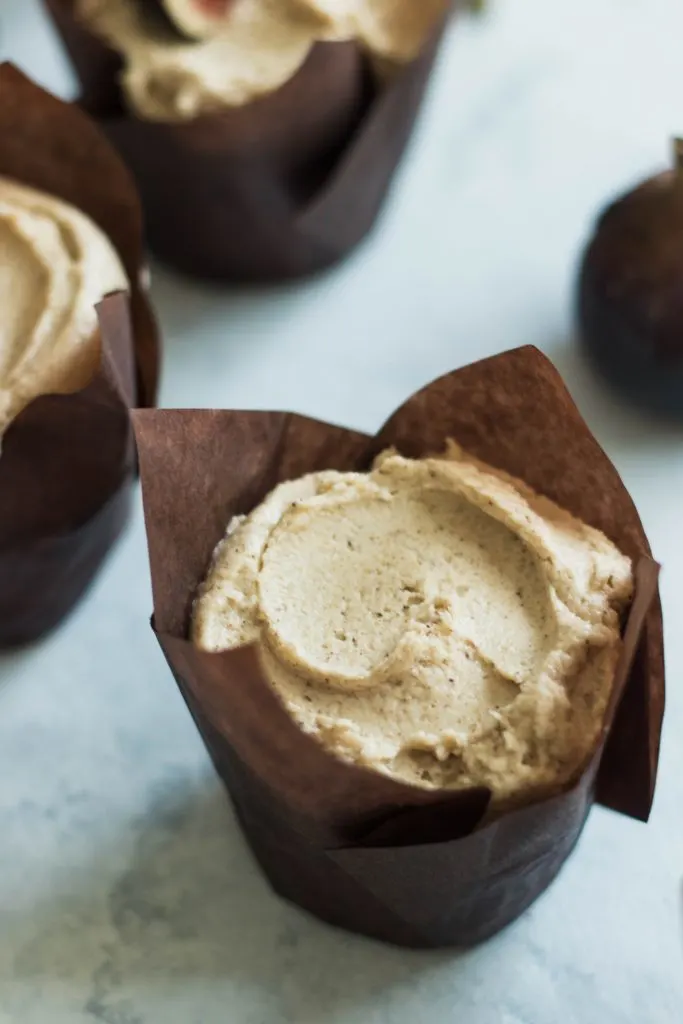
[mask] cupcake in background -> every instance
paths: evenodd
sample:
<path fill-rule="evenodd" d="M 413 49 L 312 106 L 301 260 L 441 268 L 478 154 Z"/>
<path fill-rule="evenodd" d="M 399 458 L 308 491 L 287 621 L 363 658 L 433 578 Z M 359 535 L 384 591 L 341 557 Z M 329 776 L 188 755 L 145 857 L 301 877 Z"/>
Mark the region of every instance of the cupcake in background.
<path fill-rule="evenodd" d="M 555 369 L 537 350 L 525 347 L 443 376 L 407 400 L 374 438 L 288 413 L 166 410 L 135 413 L 154 600 L 154 630 L 258 861 L 277 893 L 333 924 L 394 943 L 418 947 L 473 944 L 492 935 L 516 918 L 548 887 L 573 849 L 594 801 L 646 821 L 653 800 L 664 699 L 662 623 L 655 562 L 636 510 L 616 471 L 585 425 Z"/>
<path fill-rule="evenodd" d="M 208 5 L 198 0 L 160 0 L 154 4 L 143 0 L 76 0 L 75 15 L 123 59 L 120 80 L 127 108 L 145 120 L 170 122 L 183 121 L 247 105 L 277 91 L 300 72 L 316 43 L 352 43 L 370 60 L 383 68 L 387 79 L 416 58 L 446 14 L 449 0 L 423 0 L 417 5 L 411 0 L 346 0 L 340 4 L 324 0 L 236 0 Z"/>
<path fill-rule="evenodd" d="M 365 236 L 375 221 L 412 130 L 434 59 L 451 0 L 343 0 L 232 0 L 228 3 L 184 0 L 45 0 L 72 58 L 80 80 L 82 105 L 101 123 L 136 175 L 142 193 L 150 244 L 159 257 L 189 273 L 222 280 L 272 280 L 311 274 L 339 260 Z"/>
<path fill-rule="evenodd" d="M 128 413 L 131 406 L 151 404 L 155 396 L 158 358 L 156 330 L 143 285 L 141 213 L 133 181 L 108 142 L 83 113 L 40 89 L 9 64 L 0 66 L 0 348 L 0 489 L 4 496 L 0 508 L 0 647 L 34 641 L 61 621 L 88 586 L 127 519 L 136 470 Z"/>
<path fill-rule="evenodd" d="M 69 394 L 83 389 L 96 373 L 101 357 L 96 307 L 109 293 L 129 291 L 130 283 L 118 253 L 103 231 L 78 209 L 49 194 L 0 175 L 0 294 L 3 313 L 0 325 L 0 436 L 31 401 L 44 394 Z"/>

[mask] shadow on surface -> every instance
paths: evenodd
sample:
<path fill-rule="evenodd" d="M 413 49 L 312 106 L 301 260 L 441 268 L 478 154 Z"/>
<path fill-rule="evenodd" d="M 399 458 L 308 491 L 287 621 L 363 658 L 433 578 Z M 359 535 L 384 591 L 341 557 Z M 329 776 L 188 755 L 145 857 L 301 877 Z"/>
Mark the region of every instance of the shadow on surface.
<path fill-rule="evenodd" d="M 26 658 L 30 656 L 36 645 L 28 645 L 28 646 L 17 648 L 16 650 L 0 651 L 0 691 L 6 686 L 10 684 L 15 676 L 23 665 Z"/>
<path fill-rule="evenodd" d="M 416 976 L 448 963 L 450 973 L 463 969 L 468 955 L 451 952 L 417 953 L 385 947 L 327 928 L 275 897 L 256 868 L 238 830 L 220 784 L 204 779 L 201 786 L 164 783 L 141 819 L 116 851 L 116 838 L 69 881 L 69 892 L 35 906 L 30 913 L 31 936 L 15 953 L 13 975 L 23 985 L 39 985 L 48 1001 L 52 985 L 78 994 L 83 1018 L 114 1024 L 136 1024 L 153 1020 L 178 998 L 187 1007 L 187 1020 L 201 1020 L 203 1024 L 257 1019 L 264 1024 L 320 1024 L 323 1007 L 326 1022 L 379 998 L 391 1001 L 416 983 Z M 25 930 L 26 921 L 0 924 L 0 961 L 4 926 L 8 929 L 4 940 Z M 233 1011 L 228 1017 L 224 999 L 229 996 Z M 112 870 L 112 862 L 123 863 L 124 870 Z"/>
<path fill-rule="evenodd" d="M 305 299 L 308 291 L 334 274 L 334 269 L 304 281 L 267 285 L 232 285 L 203 281 L 181 275 L 152 259 L 151 266 L 151 297 L 163 323 L 173 338 L 191 339 L 194 331 L 207 324 L 214 324 L 218 316 L 224 317 L 228 324 L 233 317 L 241 322 L 247 321 L 252 314 L 255 319 L 266 317 L 269 306 L 273 303 L 279 318 L 298 308 Z"/>

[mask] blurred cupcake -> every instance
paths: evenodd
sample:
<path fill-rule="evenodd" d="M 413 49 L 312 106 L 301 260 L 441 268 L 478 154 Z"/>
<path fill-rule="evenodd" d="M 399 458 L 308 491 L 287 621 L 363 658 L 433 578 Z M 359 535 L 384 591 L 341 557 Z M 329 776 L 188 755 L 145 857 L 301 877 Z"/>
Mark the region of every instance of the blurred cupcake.
<path fill-rule="evenodd" d="M 135 466 L 128 411 L 132 405 L 149 405 L 155 397 L 158 355 L 156 331 L 142 284 L 141 216 L 135 190 L 127 171 L 97 128 L 79 111 L 44 92 L 8 64 L 0 66 L 0 289 L 3 311 L 0 332 L 0 488 L 5 496 L 0 506 L 0 646 L 30 642 L 58 624 L 87 587 L 126 521 Z"/>
<path fill-rule="evenodd" d="M 663 661 L 658 576 L 638 515 L 618 476 L 581 419 L 557 373 L 538 351 L 527 347 L 444 376 L 408 400 L 374 438 L 289 414 L 173 411 L 135 413 L 154 594 L 154 622 L 159 641 L 233 803 L 256 856 L 277 892 L 334 925 L 412 947 L 471 944 L 489 936 L 517 917 L 550 883 L 575 845 L 594 798 L 623 813 L 646 820 L 653 796 L 663 707 Z"/>
<path fill-rule="evenodd" d="M 71 56 L 81 83 L 82 104 L 103 126 L 136 175 L 141 190 L 151 246 L 162 259 L 186 272 L 215 279 L 280 279 L 313 273 L 339 260 L 366 235 L 375 220 L 410 135 L 431 70 L 450 0 L 343 0 L 234 0 L 208 3 L 197 0 L 45 0 Z"/>

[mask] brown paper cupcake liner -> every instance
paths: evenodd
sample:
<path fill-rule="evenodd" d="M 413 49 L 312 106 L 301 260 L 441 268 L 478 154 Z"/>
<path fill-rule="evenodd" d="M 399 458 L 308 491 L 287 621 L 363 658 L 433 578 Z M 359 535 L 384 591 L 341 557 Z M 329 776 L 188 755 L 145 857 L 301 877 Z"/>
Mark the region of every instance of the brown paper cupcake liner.
<path fill-rule="evenodd" d="M 400 73 L 392 85 L 378 89 L 364 57 L 354 43 L 319 43 L 296 75 L 276 92 L 242 107 L 176 124 L 142 120 L 128 110 L 119 82 L 122 59 L 75 19 L 74 0 L 43 0 L 62 37 L 80 81 L 82 106 L 99 122 L 135 174 L 142 195 L 149 243 L 159 258 L 186 273 L 212 279 L 239 281 L 271 281 L 313 274 L 340 260 L 368 234 L 378 216 L 414 126 L 442 36 L 439 30 L 420 57 Z M 464 0 L 455 0 L 455 8 L 467 6 Z"/>
<path fill-rule="evenodd" d="M 154 626 L 164 653 L 216 767 L 225 782 L 254 853 L 276 892 L 327 921 L 386 941 L 413 946 L 465 945 L 480 941 L 515 919 L 550 883 L 575 845 L 593 801 L 646 821 L 653 800 L 664 700 L 662 621 L 657 587 L 658 571 L 636 509 L 616 471 L 587 428 L 554 367 L 535 349 L 526 347 L 475 364 L 441 378 L 408 399 L 374 438 L 292 414 L 195 410 L 134 413 L 141 470 L 154 600 Z M 217 654 L 200 651 L 188 640 L 191 603 L 230 517 L 253 509 L 278 482 L 321 469 L 366 469 L 377 452 L 391 444 L 413 458 L 441 451 L 447 438 L 453 438 L 475 457 L 516 476 L 607 535 L 635 561 L 636 586 L 611 702 L 595 754 L 563 792 L 490 821 L 486 817 L 490 794 L 484 789 L 456 793 L 418 789 L 336 759 L 295 724 L 264 677 L 253 645 Z"/>
<path fill-rule="evenodd" d="M 109 296 L 100 305 L 101 366 L 87 386 L 73 394 L 44 395 L 31 402 L 9 426 L 2 440 L 0 466 L 0 648 L 31 642 L 57 625 L 85 591 L 127 519 L 137 465 L 128 408 L 153 404 L 157 387 L 158 341 L 155 323 L 143 287 L 143 259 L 139 202 L 131 177 L 99 129 L 76 108 L 49 95 L 7 63 L 0 66 L 0 173 L 71 203 L 97 223 L 114 243 L 131 281 L 131 293 Z"/>

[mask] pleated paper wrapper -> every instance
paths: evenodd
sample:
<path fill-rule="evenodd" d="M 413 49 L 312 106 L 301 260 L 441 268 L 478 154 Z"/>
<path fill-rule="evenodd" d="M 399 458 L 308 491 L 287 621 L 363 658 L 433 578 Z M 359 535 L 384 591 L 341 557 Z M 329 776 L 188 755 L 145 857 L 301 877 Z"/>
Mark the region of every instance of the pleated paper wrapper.
<path fill-rule="evenodd" d="M 594 800 L 621 813 L 646 821 L 654 793 L 664 701 L 664 669 L 657 566 L 633 503 L 617 473 L 580 416 L 555 368 L 536 349 L 525 347 L 472 365 L 439 379 L 407 400 L 374 437 L 289 413 L 204 410 L 135 412 L 154 600 L 154 629 L 182 694 L 229 793 L 251 849 L 277 893 L 332 924 L 393 943 L 416 947 L 467 945 L 481 941 L 513 921 L 549 884 L 573 849 Z M 548 799 L 496 817 L 488 816 L 489 791 L 427 791 L 338 760 L 298 728 L 266 681 L 254 646 L 221 653 L 200 652 L 188 639 L 191 603 L 230 518 L 252 510 L 278 482 L 322 469 L 367 470 L 374 455 L 391 444 L 410 458 L 441 452 L 450 437 L 472 455 L 518 478 L 610 537 L 635 562 L 635 599 L 623 626 L 624 643 L 611 702 L 597 748 L 569 786 Z"/>

